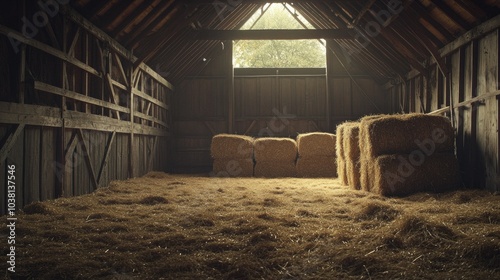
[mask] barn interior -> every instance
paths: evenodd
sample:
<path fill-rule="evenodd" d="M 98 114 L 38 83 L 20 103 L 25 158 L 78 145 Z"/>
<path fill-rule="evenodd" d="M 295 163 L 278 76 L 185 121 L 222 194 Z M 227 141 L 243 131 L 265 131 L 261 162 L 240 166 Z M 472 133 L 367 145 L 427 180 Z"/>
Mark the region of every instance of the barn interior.
<path fill-rule="evenodd" d="M 257 0 L 134 0 L 51 0 L 29 1 L 5 1 L 0 13 L 0 150 L 0 216 L 17 219 L 15 230 L 4 227 L 0 232 L 6 245 L 0 260 L 10 266 L 13 250 L 16 272 L 6 270 L 6 279 L 452 279 L 495 279 L 500 277 L 500 178 L 499 104 L 500 84 L 500 2 L 496 0 L 330 0 L 275 1 Z M 298 135 L 314 132 L 337 133 L 338 126 L 370 115 L 410 113 L 441 116 L 449 121 L 455 137 L 453 154 L 458 162 L 460 186 L 445 193 L 424 192 L 402 197 L 388 197 L 350 188 L 337 178 L 221 178 L 213 175 L 212 137 L 225 134 L 296 139 Z M 237 48 L 242 41 L 295 41 L 308 39 L 321 46 L 325 62 L 316 66 L 243 66 L 237 63 Z M 276 6 L 301 27 L 278 29 L 255 29 L 248 27 L 267 15 Z M 15 239 L 14 251 L 8 241 Z"/>

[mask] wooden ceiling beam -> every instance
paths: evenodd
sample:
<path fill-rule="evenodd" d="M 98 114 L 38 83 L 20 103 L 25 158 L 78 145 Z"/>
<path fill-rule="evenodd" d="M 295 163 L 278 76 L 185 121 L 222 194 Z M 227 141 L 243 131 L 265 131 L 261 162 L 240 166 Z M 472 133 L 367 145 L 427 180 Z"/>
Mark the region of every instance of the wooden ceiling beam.
<path fill-rule="evenodd" d="M 359 13 L 357 17 L 353 20 L 352 25 L 356 26 L 362 18 L 366 12 L 370 9 L 377 0 L 368 0 L 368 1 L 361 11 Z"/>
<path fill-rule="evenodd" d="M 465 32 L 471 28 L 470 24 L 448 6 L 444 1 L 440 0 L 433 0 L 431 5 L 432 5 L 438 8 L 448 17 L 454 22 L 458 25 L 462 32 Z"/>
<path fill-rule="evenodd" d="M 198 40 L 286 40 L 309 39 L 352 39 L 353 37 L 352 31 L 348 29 L 298 29 L 294 30 L 286 29 L 281 29 L 279 30 L 193 30 L 193 39 Z"/>

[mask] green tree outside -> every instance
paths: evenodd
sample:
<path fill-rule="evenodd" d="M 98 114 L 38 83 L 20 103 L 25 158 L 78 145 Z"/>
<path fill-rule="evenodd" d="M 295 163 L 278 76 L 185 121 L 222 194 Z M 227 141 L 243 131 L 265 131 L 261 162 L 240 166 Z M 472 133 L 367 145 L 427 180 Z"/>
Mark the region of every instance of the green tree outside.
<path fill-rule="evenodd" d="M 234 66 L 238 68 L 312 68 L 325 67 L 326 63 L 326 54 L 325 47 L 317 40 L 241 40 L 234 43 Z M 285 8 L 282 4 L 271 4 L 266 13 L 258 20 L 259 13 L 253 16 L 241 29 L 305 29 Z M 308 28 L 313 28 L 309 24 Z"/>

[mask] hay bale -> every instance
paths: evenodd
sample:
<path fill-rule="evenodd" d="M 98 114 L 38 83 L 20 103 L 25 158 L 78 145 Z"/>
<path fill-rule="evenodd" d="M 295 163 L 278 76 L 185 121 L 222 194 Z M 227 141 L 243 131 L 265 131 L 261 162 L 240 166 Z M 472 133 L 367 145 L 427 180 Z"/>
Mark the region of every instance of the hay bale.
<path fill-rule="evenodd" d="M 452 190 L 458 187 L 460 182 L 460 178 L 458 162 L 454 154 L 448 153 L 437 153 L 429 156 L 415 152 L 411 154 L 405 154 L 385 155 L 377 157 L 374 162 L 374 170 L 375 176 L 373 185 L 370 191 L 382 195 L 391 196 L 395 195 L 397 196 L 406 195 L 418 192 L 430 191 L 437 192 Z"/>
<path fill-rule="evenodd" d="M 394 115 L 365 120 L 361 122 L 363 132 L 361 140 L 364 150 L 371 159 L 381 155 L 394 154 L 407 154 L 420 149 L 429 154 L 436 152 L 450 152 L 454 150 L 454 131 L 449 120 L 445 117 L 420 114 L 407 114 L 403 115 Z"/>
<path fill-rule="evenodd" d="M 368 133 L 366 127 L 366 123 L 371 120 L 380 119 L 378 118 L 390 116 L 386 114 L 380 114 L 378 115 L 371 115 L 365 116 L 360 119 L 359 141 L 360 149 L 360 184 L 362 190 L 369 191 L 371 187 L 374 176 L 373 171 L 373 159 L 369 155 L 367 147 L 369 146 L 363 144 L 370 140 L 366 140 Z"/>
<path fill-rule="evenodd" d="M 297 173 L 296 172 L 295 161 L 258 161 L 255 165 L 254 175 L 257 177 L 273 178 L 282 177 L 296 177 Z"/>
<path fill-rule="evenodd" d="M 326 156 L 335 157 L 336 149 L 336 137 L 334 134 L 318 132 L 313 133 L 299 134 L 297 137 L 297 141 L 298 155 L 303 158 L 307 157 Z"/>
<path fill-rule="evenodd" d="M 270 161 L 287 162 L 295 162 L 297 155 L 297 145 L 295 140 L 288 138 L 276 138 L 270 137 L 268 138 L 260 138 L 255 140 L 254 145 L 254 154 L 256 162 L 260 162 L 261 161 L 266 162 Z"/>
<path fill-rule="evenodd" d="M 337 175 L 336 161 L 335 157 L 327 156 L 317 156 L 315 157 L 299 157 L 296 164 L 297 176 L 300 177 L 311 177 L 315 178 L 326 177 L 336 177 Z"/>
<path fill-rule="evenodd" d="M 211 154 L 212 158 L 217 159 L 251 159 L 253 156 L 253 147 L 254 139 L 251 137 L 242 135 L 222 134 L 213 136 L 211 144 Z"/>
<path fill-rule="evenodd" d="M 352 122 L 345 122 L 337 126 L 336 131 L 336 149 L 337 171 L 338 177 L 342 185 L 348 185 L 346 170 L 345 153 L 345 148 L 343 143 L 344 135 L 344 128 L 347 126 L 352 124 Z"/>
<path fill-rule="evenodd" d="M 343 140 L 344 152 L 346 167 L 346 175 L 348 184 L 351 188 L 356 189 L 360 189 L 360 167 L 359 160 L 360 156 L 359 141 L 359 123 L 354 123 L 344 127 L 343 136 Z"/>
<path fill-rule="evenodd" d="M 254 165 L 253 159 L 215 159 L 213 163 L 213 175 L 219 177 L 253 177 Z"/>

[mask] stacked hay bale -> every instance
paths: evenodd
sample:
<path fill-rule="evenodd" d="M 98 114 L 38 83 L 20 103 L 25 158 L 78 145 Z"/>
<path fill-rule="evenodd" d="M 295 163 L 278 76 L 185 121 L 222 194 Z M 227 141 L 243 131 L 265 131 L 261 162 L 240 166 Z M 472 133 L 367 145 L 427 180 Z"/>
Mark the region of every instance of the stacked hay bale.
<path fill-rule="evenodd" d="M 367 121 L 389 116 L 385 114 L 378 115 L 372 115 L 366 116 L 360 119 L 360 129 L 359 133 L 360 145 L 360 184 L 362 190 L 369 191 L 375 176 L 373 169 L 374 165 L 370 163 L 373 161 L 368 154 L 368 152 L 366 149 L 367 145 L 363 145 L 363 141 L 366 137 L 366 130 L 362 129 L 363 126 Z"/>
<path fill-rule="evenodd" d="M 419 114 L 408 114 L 405 115 L 382 116 L 378 118 L 369 118 L 361 120 L 360 139 L 360 145 L 364 158 L 364 163 L 367 164 L 368 188 L 372 192 L 384 195 L 405 195 L 416 192 L 427 191 L 442 191 L 456 188 L 459 183 L 458 163 L 454 154 L 454 132 L 448 119 L 444 117 Z"/>
<path fill-rule="evenodd" d="M 297 145 L 295 140 L 287 138 L 277 138 L 272 137 L 268 138 L 260 138 L 254 141 L 254 154 L 256 163 L 254 175 L 257 177 L 265 177 L 269 178 L 282 177 L 295 177 L 296 175 L 295 163 L 297 156 Z"/>
<path fill-rule="evenodd" d="M 296 170 L 299 177 L 337 177 L 336 156 L 336 138 L 334 134 L 316 132 L 314 133 L 298 134 L 297 139 L 298 157 L 296 165 Z"/>
<path fill-rule="evenodd" d="M 336 155 L 337 169 L 338 177 L 342 185 L 348 185 L 346 172 L 346 168 L 345 155 L 343 143 L 344 127 L 349 123 L 344 123 L 339 125 L 338 125 L 336 129 Z"/>
<path fill-rule="evenodd" d="M 254 168 L 254 162 L 253 158 L 254 150 L 254 139 L 248 136 L 225 134 L 220 134 L 212 137 L 211 148 L 211 155 L 214 160 L 213 165 L 213 174 L 220 177 L 249 177 L 253 176 Z"/>
<path fill-rule="evenodd" d="M 345 172 L 347 179 L 347 183 L 351 188 L 359 190 L 361 188 L 360 183 L 360 161 L 359 163 L 360 156 L 359 135 L 360 123 L 349 123 L 344 126 L 343 133 L 343 146 L 345 161 Z"/>

